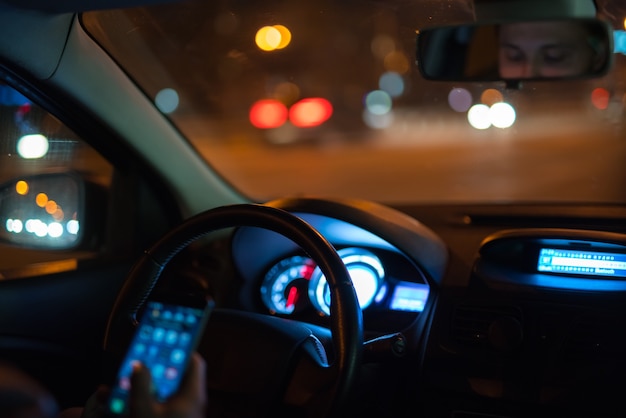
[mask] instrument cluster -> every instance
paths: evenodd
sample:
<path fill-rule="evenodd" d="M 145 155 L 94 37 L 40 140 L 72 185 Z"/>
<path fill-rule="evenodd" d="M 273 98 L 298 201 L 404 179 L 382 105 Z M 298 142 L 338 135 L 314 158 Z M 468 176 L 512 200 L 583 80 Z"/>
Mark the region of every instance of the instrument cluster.
<path fill-rule="evenodd" d="M 338 253 L 344 262 L 352 280 L 360 307 L 364 310 L 379 310 L 413 312 L 422 312 L 428 298 L 429 288 L 420 271 L 398 254 L 378 249 L 351 246 L 339 249 Z M 330 290 L 325 277 L 313 260 L 303 254 L 293 254 L 276 261 L 265 273 L 261 281 L 260 292 L 261 299 L 270 313 L 287 316 L 314 311 L 321 316 L 330 316 Z"/>

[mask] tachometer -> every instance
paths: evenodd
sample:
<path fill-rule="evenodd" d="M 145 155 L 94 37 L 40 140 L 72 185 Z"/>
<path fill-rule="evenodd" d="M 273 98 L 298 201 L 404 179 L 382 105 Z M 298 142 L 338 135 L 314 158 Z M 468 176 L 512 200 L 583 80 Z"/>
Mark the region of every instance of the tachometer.
<path fill-rule="evenodd" d="M 261 297 L 268 309 L 272 312 L 280 314 L 290 314 L 303 309 L 310 305 L 307 295 L 309 285 L 309 281 L 316 265 L 310 258 L 302 256 L 294 256 L 282 260 L 272 267 L 265 276 L 261 286 Z"/>
<path fill-rule="evenodd" d="M 338 251 L 351 277 L 360 306 L 363 309 L 368 308 L 380 290 L 385 274 L 384 269 L 380 260 L 376 255 L 369 251 L 359 248 L 346 248 Z M 327 315 L 330 315 L 330 291 L 326 279 L 319 268 L 316 268 L 313 273 L 309 285 L 309 298 L 318 311 Z"/>

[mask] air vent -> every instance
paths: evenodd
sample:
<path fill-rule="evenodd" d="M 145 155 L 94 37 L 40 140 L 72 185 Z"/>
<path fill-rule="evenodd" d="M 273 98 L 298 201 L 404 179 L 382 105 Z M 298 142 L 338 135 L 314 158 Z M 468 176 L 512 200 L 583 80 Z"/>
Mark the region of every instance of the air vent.
<path fill-rule="evenodd" d="M 460 306 L 456 308 L 453 320 L 453 337 L 458 344 L 478 348 L 487 348 L 496 350 L 507 351 L 517 347 L 522 342 L 522 315 L 520 310 L 514 307 L 490 307 L 468 306 Z"/>
<path fill-rule="evenodd" d="M 626 324 L 625 318 L 616 318 L 611 316 L 589 315 L 577 319 L 572 323 L 572 327 L 564 342 L 563 351 L 568 357 L 589 359 L 595 357 L 602 357 L 607 358 L 617 356 L 621 358 L 626 351 L 626 337 L 624 331 Z"/>

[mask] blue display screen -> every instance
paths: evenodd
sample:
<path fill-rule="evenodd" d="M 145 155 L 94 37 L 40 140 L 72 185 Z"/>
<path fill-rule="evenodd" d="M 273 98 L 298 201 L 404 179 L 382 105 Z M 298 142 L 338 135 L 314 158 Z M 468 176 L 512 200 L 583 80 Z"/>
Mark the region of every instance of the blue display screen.
<path fill-rule="evenodd" d="M 546 272 L 567 275 L 582 275 L 591 276 L 614 277 L 622 278 L 626 277 L 626 254 L 622 253 L 617 253 L 555 248 L 541 248 L 538 255 L 537 270 L 540 272 Z"/>
<path fill-rule="evenodd" d="M 394 289 L 390 304 L 390 309 L 400 311 L 419 312 L 423 311 L 429 294 L 429 286 L 425 284 L 406 282 L 401 282 Z"/>

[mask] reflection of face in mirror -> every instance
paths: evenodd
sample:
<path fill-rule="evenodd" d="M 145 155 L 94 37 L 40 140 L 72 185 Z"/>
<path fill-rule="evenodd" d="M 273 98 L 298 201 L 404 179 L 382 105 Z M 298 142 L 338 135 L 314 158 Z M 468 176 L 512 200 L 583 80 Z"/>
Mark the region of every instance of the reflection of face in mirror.
<path fill-rule="evenodd" d="M 593 25 L 582 25 L 576 22 L 527 22 L 502 25 L 499 32 L 500 40 L 499 65 L 501 76 L 506 79 L 524 79 L 540 77 L 574 77 L 598 71 L 605 65 L 606 41 L 603 37 L 596 35 L 591 29 Z"/>

